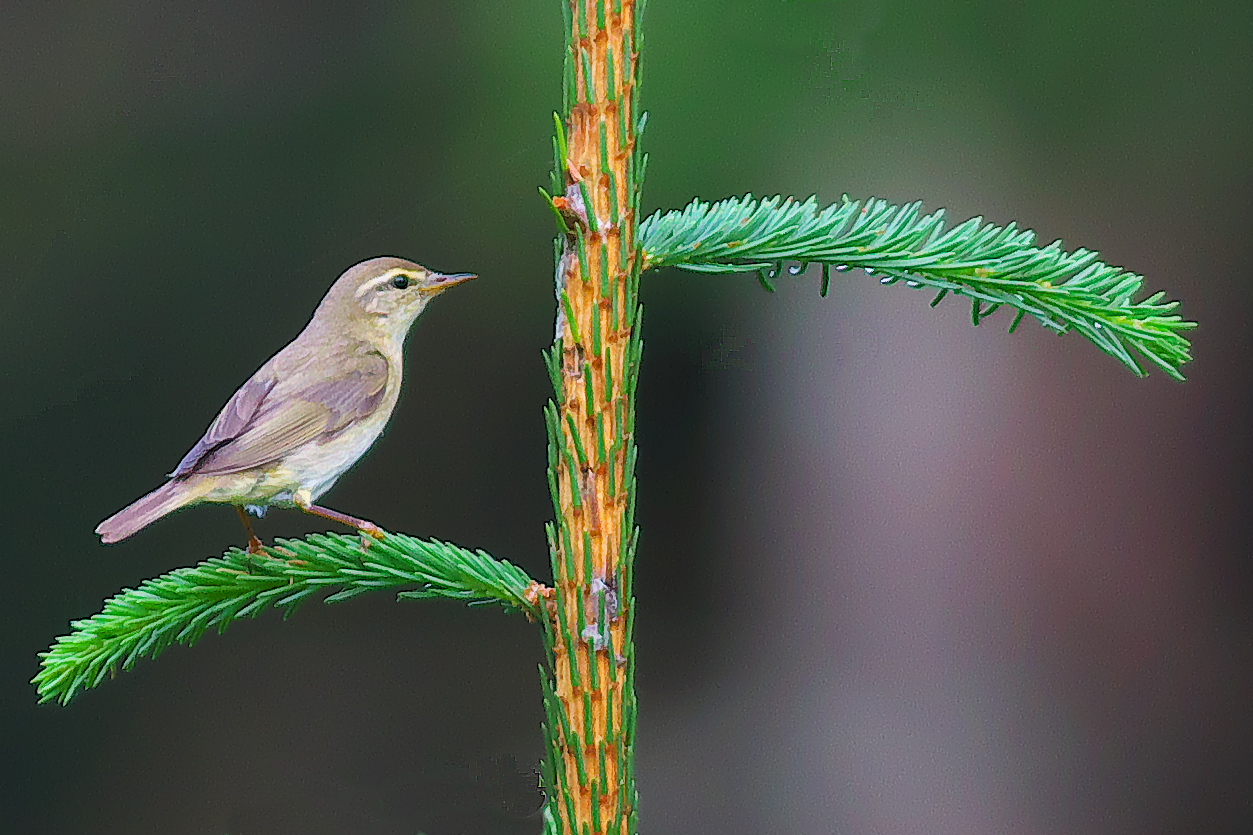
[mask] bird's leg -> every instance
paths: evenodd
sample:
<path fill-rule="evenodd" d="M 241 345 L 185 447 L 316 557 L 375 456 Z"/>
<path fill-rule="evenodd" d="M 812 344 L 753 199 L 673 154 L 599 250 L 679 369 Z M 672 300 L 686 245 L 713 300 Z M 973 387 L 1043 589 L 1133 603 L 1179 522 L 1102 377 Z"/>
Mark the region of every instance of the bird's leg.
<path fill-rule="evenodd" d="M 264 553 L 264 543 L 257 535 L 246 510 L 243 506 L 235 505 L 236 509 L 248 535 L 249 539 L 247 550 L 249 554 L 260 555 Z"/>
<path fill-rule="evenodd" d="M 298 506 L 305 512 L 349 526 L 376 539 L 381 539 L 385 537 L 385 531 L 374 523 L 327 508 L 314 505 L 309 497 L 296 493 L 295 500 Z"/>

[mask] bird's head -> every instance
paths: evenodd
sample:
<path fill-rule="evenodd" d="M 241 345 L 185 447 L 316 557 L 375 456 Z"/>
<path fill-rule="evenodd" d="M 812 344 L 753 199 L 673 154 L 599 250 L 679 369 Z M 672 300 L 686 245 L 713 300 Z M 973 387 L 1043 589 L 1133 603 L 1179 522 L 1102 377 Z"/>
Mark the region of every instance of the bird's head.
<path fill-rule="evenodd" d="M 344 327 L 362 326 L 370 330 L 382 330 L 402 340 L 409 328 L 431 299 L 448 288 L 475 278 L 474 274 L 465 273 L 449 274 L 439 273 L 407 260 L 391 257 L 378 257 L 354 265 L 339 277 L 319 306 L 315 319 L 339 319 Z"/>

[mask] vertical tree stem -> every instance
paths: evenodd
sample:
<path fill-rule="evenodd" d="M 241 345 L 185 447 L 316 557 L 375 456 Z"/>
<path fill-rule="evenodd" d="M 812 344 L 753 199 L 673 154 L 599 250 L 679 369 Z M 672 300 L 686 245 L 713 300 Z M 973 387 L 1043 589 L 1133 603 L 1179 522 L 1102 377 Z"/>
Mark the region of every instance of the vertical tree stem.
<path fill-rule="evenodd" d="M 546 626 L 550 668 L 544 673 L 549 755 L 545 770 L 548 831 L 565 835 L 634 834 L 636 796 L 633 759 L 636 707 L 634 689 L 632 561 L 636 538 L 634 519 L 634 393 L 640 353 L 636 234 L 641 157 L 637 151 L 638 11 L 635 0 L 568 0 L 564 120 L 558 123 L 553 203 L 564 223 L 557 270 L 558 321 L 553 352 L 548 359 L 557 399 L 548 408 L 550 480 L 558 520 L 549 533 L 554 582 Z"/>

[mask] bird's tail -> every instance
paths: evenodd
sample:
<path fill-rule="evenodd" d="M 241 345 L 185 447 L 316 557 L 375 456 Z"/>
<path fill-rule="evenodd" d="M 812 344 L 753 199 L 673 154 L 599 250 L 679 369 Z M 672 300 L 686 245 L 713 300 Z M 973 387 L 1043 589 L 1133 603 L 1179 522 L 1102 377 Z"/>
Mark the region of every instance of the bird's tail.
<path fill-rule="evenodd" d="M 204 491 L 198 489 L 197 479 L 173 479 L 103 521 L 96 527 L 95 532 L 100 535 L 103 543 L 108 544 L 123 540 L 160 518 L 202 497 Z"/>

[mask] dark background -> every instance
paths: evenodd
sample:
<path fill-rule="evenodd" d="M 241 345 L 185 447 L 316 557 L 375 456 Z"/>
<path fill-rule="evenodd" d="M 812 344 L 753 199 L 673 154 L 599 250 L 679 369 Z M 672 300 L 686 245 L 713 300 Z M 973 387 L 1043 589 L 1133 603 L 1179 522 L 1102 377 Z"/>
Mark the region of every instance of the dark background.
<path fill-rule="evenodd" d="M 972 329 L 967 308 L 849 274 L 821 301 L 812 274 L 766 296 L 752 277 L 647 276 L 646 360 L 640 394 L 639 765 L 643 827 L 651 833 L 1073 834 L 1253 832 L 1253 635 L 1250 536 L 1250 205 L 1253 6 L 1245 2 L 824 2 L 652 0 L 646 22 L 647 210 L 743 192 L 875 196 L 1021 223 L 1144 273 L 1201 322 L 1188 384 L 1135 377 L 1075 335 L 1055 339 L 1029 323 L 1010 338 L 1005 312 Z M 409 342 L 407 388 L 388 434 L 326 499 L 388 527 L 483 548 L 546 578 L 542 349 L 552 336 L 552 221 L 534 188 L 549 181 L 551 113 L 559 104 L 561 17 L 557 2 L 8 2 L 0 7 L 0 495 L 5 513 L 0 826 L 18 834 L 538 833 L 539 635 L 519 616 L 376 596 L 333 607 L 309 604 L 287 623 L 272 614 L 143 664 L 65 707 L 35 705 L 36 652 L 119 589 L 243 541 L 232 511 L 209 506 L 177 515 L 110 549 L 90 533 L 96 522 L 160 482 L 238 384 L 297 332 L 334 276 L 359 259 L 387 253 L 483 278 L 434 304 Z M 267 537 L 324 529 L 319 521 L 277 511 L 261 523 Z"/>

